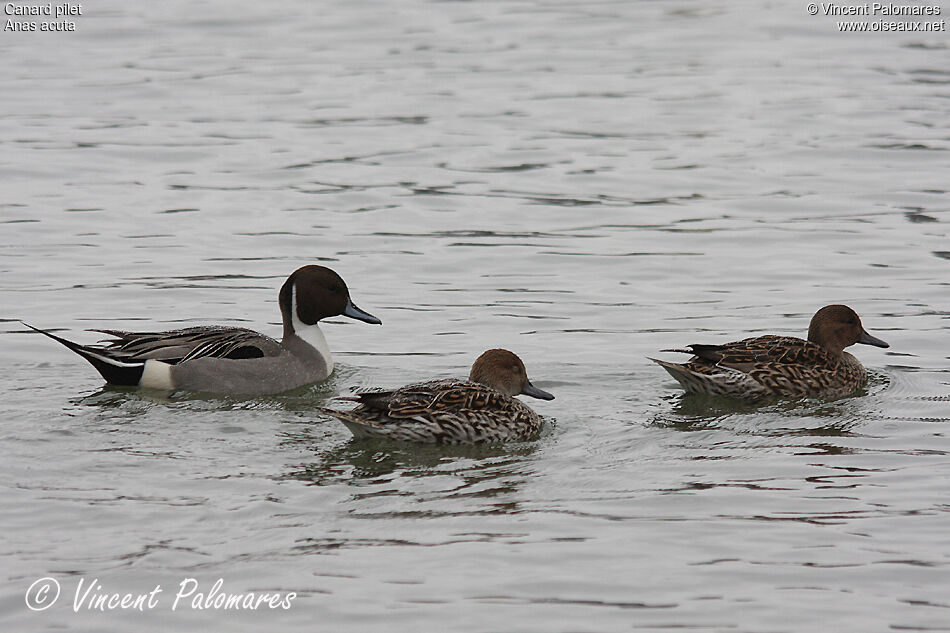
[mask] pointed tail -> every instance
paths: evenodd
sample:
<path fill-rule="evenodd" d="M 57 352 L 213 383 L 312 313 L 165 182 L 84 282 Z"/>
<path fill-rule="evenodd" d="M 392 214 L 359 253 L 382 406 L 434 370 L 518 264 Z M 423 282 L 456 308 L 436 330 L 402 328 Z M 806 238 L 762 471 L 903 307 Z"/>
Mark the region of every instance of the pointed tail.
<path fill-rule="evenodd" d="M 124 361 L 112 356 L 105 349 L 89 346 L 83 346 L 21 321 L 25 326 L 58 342 L 87 360 L 101 375 L 108 383 L 116 385 L 137 386 L 142 376 L 146 361 Z"/>
<path fill-rule="evenodd" d="M 694 373 L 682 365 L 648 357 L 648 359 L 658 364 L 662 367 L 687 391 L 701 391 L 703 390 L 696 388 L 701 384 Z"/>
<path fill-rule="evenodd" d="M 343 411 L 320 407 L 316 407 L 316 411 L 334 418 L 343 423 L 351 432 L 356 438 L 367 437 L 384 437 L 387 435 L 381 432 L 374 426 L 363 421 L 349 411 Z"/>
<path fill-rule="evenodd" d="M 727 396 L 750 400 L 754 400 L 771 394 L 768 388 L 758 382 L 748 374 L 738 370 L 726 367 L 716 366 L 716 372 L 708 374 L 695 371 L 683 365 L 649 358 L 663 367 L 673 378 L 677 380 L 686 392 Z"/>

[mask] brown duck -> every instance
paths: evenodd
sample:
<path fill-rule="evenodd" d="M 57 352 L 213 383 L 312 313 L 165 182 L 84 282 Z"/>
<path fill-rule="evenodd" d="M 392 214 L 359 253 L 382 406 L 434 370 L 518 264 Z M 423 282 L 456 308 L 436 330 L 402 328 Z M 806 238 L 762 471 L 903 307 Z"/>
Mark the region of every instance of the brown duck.
<path fill-rule="evenodd" d="M 492 349 L 483 353 L 473 364 L 468 380 L 448 379 L 411 384 L 394 390 L 365 392 L 346 400 L 358 401 L 360 405 L 348 412 L 322 408 L 318 410 L 343 422 L 356 437 L 378 437 L 404 441 L 427 443 L 464 444 L 528 439 L 537 434 L 541 426 L 541 417 L 529 407 L 512 396 L 521 394 L 546 400 L 554 399 L 553 395 L 534 386 L 528 380 L 524 364 L 517 355 L 505 349 Z"/>
<path fill-rule="evenodd" d="M 663 367 L 689 392 L 729 396 L 752 400 L 768 396 L 794 397 L 817 396 L 834 398 L 850 394 L 867 383 L 867 371 L 857 359 L 843 349 L 857 343 L 887 348 L 888 344 L 865 331 L 858 315 L 849 307 L 842 305 L 829 305 L 820 309 L 811 320 L 807 340 L 791 337 L 767 335 L 719 345 L 689 345 L 687 349 L 662 350 L 694 354 L 687 363 L 678 364 L 650 358 Z"/>

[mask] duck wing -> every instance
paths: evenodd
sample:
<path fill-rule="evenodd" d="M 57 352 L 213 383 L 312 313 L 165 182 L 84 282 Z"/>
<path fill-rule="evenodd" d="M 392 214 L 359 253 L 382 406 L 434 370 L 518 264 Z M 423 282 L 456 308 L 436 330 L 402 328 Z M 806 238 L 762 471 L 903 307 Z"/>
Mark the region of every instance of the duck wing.
<path fill-rule="evenodd" d="M 93 330 L 114 337 L 101 348 L 111 356 L 130 362 L 153 359 L 172 364 L 176 364 L 197 358 L 208 357 L 235 359 L 246 359 L 277 355 L 281 345 L 275 340 L 249 329 L 220 326 L 200 326 L 178 330 L 155 332 L 134 332 L 100 329 Z"/>
<path fill-rule="evenodd" d="M 836 360 L 819 345 L 799 338 L 767 335 L 719 345 L 689 345 L 689 351 L 695 355 L 690 363 L 709 364 L 730 368 L 748 373 L 757 367 L 766 366 L 799 365 L 813 367 L 830 367 L 837 364 Z"/>
<path fill-rule="evenodd" d="M 365 408 L 384 412 L 390 418 L 408 418 L 466 411 L 489 410 L 499 412 L 508 410 L 512 407 L 513 399 L 489 387 L 476 383 L 455 379 L 429 381 L 408 385 L 395 390 L 366 392 L 356 395 L 354 399 L 358 400 Z"/>

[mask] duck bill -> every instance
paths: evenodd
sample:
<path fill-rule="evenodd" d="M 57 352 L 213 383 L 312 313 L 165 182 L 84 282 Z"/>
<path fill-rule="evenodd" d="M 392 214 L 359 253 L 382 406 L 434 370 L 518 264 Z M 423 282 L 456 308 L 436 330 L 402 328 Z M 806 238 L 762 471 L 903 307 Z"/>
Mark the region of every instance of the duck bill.
<path fill-rule="evenodd" d="M 524 389 L 519 393 L 532 397 L 545 400 L 553 400 L 556 396 L 534 386 L 528 381 Z"/>
<path fill-rule="evenodd" d="M 382 324 L 381 320 L 374 316 L 364 311 L 359 308 L 349 300 L 348 301 L 342 313 L 345 316 L 368 323 L 378 325 Z"/>
<path fill-rule="evenodd" d="M 871 335 L 867 332 L 863 331 L 861 336 L 856 343 L 872 345 L 883 348 L 888 348 L 889 344 Z"/>

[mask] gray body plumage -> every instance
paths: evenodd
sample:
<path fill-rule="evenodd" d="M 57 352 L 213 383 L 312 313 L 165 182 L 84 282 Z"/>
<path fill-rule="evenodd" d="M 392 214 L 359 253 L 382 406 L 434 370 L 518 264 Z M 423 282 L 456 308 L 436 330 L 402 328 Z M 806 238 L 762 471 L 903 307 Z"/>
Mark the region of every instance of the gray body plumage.
<path fill-rule="evenodd" d="M 295 335 L 281 342 L 257 333 L 257 338 L 247 340 L 246 344 L 262 351 L 263 355 L 255 358 L 233 358 L 209 356 L 191 357 L 188 361 L 173 365 L 171 369 L 171 376 L 177 388 L 203 392 L 264 395 L 282 392 L 326 379 L 330 373 L 326 361 L 319 352 Z"/>
<path fill-rule="evenodd" d="M 309 265 L 297 269 L 281 287 L 278 297 L 283 323 L 283 338 L 279 341 L 249 329 L 220 326 L 202 326 L 161 332 L 132 332 L 116 330 L 97 330 L 114 338 L 99 345 L 82 345 L 37 328 L 29 327 L 57 341 L 89 361 L 110 384 L 170 390 L 175 389 L 221 394 L 265 395 L 283 392 L 326 379 L 333 370 L 332 357 L 317 323 L 323 318 L 340 315 L 375 324 L 381 323 L 377 318 L 361 310 L 352 303 L 345 282 L 333 271 L 323 266 Z"/>

